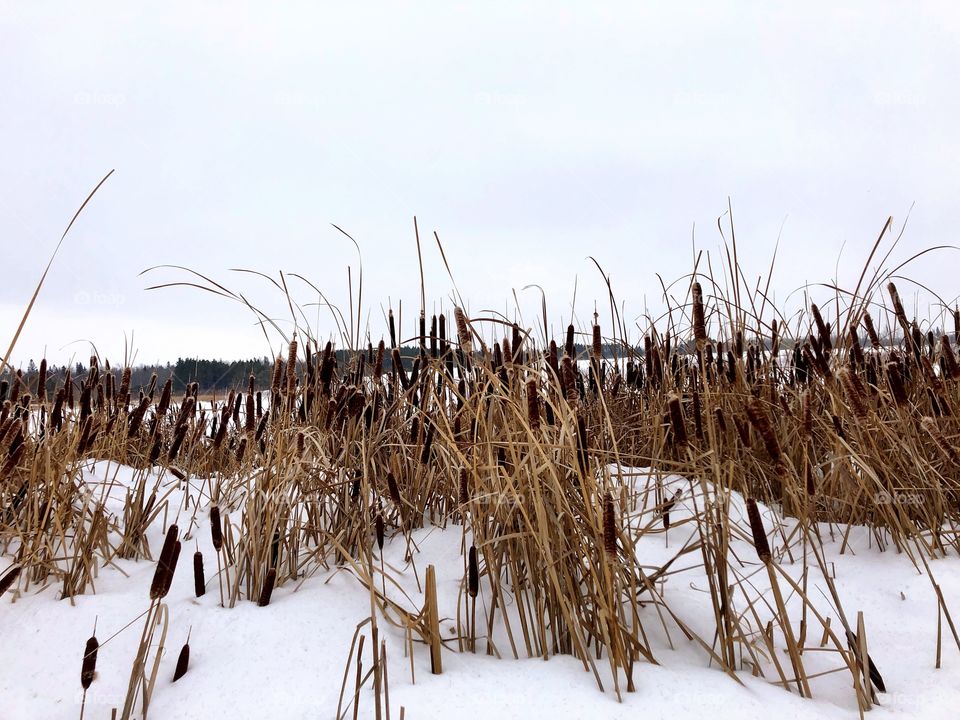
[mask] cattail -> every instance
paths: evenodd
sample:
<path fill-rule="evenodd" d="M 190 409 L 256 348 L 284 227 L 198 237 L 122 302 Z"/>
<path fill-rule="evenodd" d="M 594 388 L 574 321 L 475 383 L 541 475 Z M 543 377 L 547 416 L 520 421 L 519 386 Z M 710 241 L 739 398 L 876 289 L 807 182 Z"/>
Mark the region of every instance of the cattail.
<path fill-rule="evenodd" d="M 571 324 L 567 326 L 564 350 L 565 356 L 572 358 L 575 354 L 575 327 Z"/>
<path fill-rule="evenodd" d="M 151 601 L 164 598 L 169 591 L 175 571 L 181 545 L 177 539 L 178 529 L 177 525 L 173 523 L 168 530 L 159 558 L 150 590 Z"/>
<path fill-rule="evenodd" d="M 721 407 L 717 406 L 714 410 L 716 421 L 720 434 L 726 434 L 727 430 L 727 426 L 724 413 Z"/>
<path fill-rule="evenodd" d="M 470 353 L 472 349 L 472 337 L 466 316 L 460 307 L 455 306 L 454 311 L 454 317 L 457 330 L 459 344 L 462 351 L 466 353 Z"/>
<path fill-rule="evenodd" d="M 212 543 L 217 553 L 221 550 L 223 541 L 220 511 L 218 505 L 213 505 L 210 510 L 211 534 Z"/>
<path fill-rule="evenodd" d="M 888 384 L 895 401 L 899 405 L 907 405 L 908 399 L 899 365 L 892 361 L 887 363 L 886 369 L 887 373 Z"/>
<path fill-rule="evenodd" d="M 955 335 L 954 342 L 960 343 L 960 308 L 955 308 L 953 313 L 954 325 L 954 331 Z"/>
<path fill-rule="evenodd" d="M 909 342 L 912 334 L 910 326 L 907 320 L 905 312 L 896 287 L 894 283 L 890 282 L 887 287 L 893 306 L 895 316 L 903 332 L 904 340 Z"/>
<path fill-rule="evenodd" d="M 579 399 L 579 395 L 576 382 L 575 373 L 570 355 L 565 355 L 561 363 L 561 382 L 565 398 L 570 405 L 575 405 Z"/>
<path fill-rule="evenodd" d="M 599 360 L 602 358 L 602 343 L 601 328 L 596 322 L 592 327 L 592 353 L 594 359 Z"/>
<path fill-rule="evenodd" d="M 585 476 L 587 475 L 589 459 L 588 454 L 588 447 L 586 425 L 583 416 L 578 414 L 577 417 L 577 454 L 578 462 L 581 473 Z"/>
<path fill-rule="evenodd" d="M 375 533 L 378 549 L 382 551 L 384 545 L 385 533 L 385 529 L 384 520 L 381 514 L 378 512 L 375 519 Z"/>
<path fill-rule="evenodd" d="M 468 554 L 468 577 L 467 590 L 471 598 L 476 598 L 479 590 L 479 572 L 477 554 L 475 546 L 471 545 Z"/>
<path fill-rule="evenodd" d="M 931 437 L 946 457 L 955 465 L 960 465 L 960 454 L 954 446 L 950 443 L 937 426 L 935 421 L 932 417 L 924 416 L 921 421 L 921 426 Z"/>
<path fill-rule="evenodd" d="M 703 300 L 702 288 L 699 282 L 692 283 L 692 320 L 695 342 L 699 350 L 707 341 Z"/>
<path fill-rule="evenodd" d="M 537 383 L 535 379 L 529 379 L 526 384 L 526 393 L 528 420 L 532 429 L 537 430 L 540 426 L 540 410 L 539 399 L 537 389 Z"/>
<path fill-rule="evenodd" d="M 2 596 L 5 592 L 11 588 L 21 572 L 21 566 L 14 566 L 5 573 L 0 579 L 0 596 Z"/>
<path fill-rule="evenodd" d="M 960 368 L 953 350 L 947 335 L 941 335 L 941 356 L 944 360 L 945 376 L 951 378 L 960 378 Z"/>
<path fill-rule="evenodd" d="M 828 326 L 824 321 L 818 307 L 815 303 L 811 303 L 811 310 L 817 329 L 819 341 L 824 352 L 829 353 L 832 349 L 832 344 L 830 334 L 830 330 Z"/>
<path fill-rule="evenodd" d="M 270 568 L 267 573 L 259 596 L 258 603 L 258 607 L 264 607 L 269 605 L 276 580 L 276 568 Z"/>
<path fill-rule="evenodd" d="M 184 676 L 188 671 L 190 652 L 189 641 L 183 645 L 183 646 L 179 654 L 173 677 L 173 682 L 175 682 Z"/>
<path fill-rule="evenodd" d="M 669 398 L 668 405 L 673 442 L 678 446 L 685 446 L 689 443 L 680 399 L 677 395 L 673 395 Z"/>
<path fill-rule="evenodd" d="M 759 509 L 754 498 L 747 499 L 747 510 L 755 547 L 759 558 L 763 563 L 768 564 L 771 560 L 771 553 L 768 541 L 763 525 Z"/>
<path fill-rule="evenodd" d="M 839 373 L 840 380 L 849 405 L 857 417 L 864 418 L 868 416 L 868 409 L 866 397 L 866 392 L 858 375 L 845 367 Z"/>
<path fill-rule="evenodd" d="M 202 552 L 197 550 L 194 555 L 193 567 L 194 571 L 195 596 L 199 598 L 205 594 L 205 585 L 203 559 Z"/>
<path fill-rule="evenodd" d="M 767 414 L 760 400 L 756 398 L 751 398 L 745 409 L 748 418 L 763 440 L 766 449 L 773 462 L 779 464 L 783 459 L 781 448 L 776 433 L 771 425 Z"/>
<path fill-rule="evenodd" d="M 99 644 L 95 636 L 91 636 L 86 642 L 81 671 L 81 685 L 84 691 L 88 689 L 94 680 L 96 669 L 97 657 Z"/>
<path fill-rule="evenodd" d="M 880 349 L 881 345 L 879 337 L 874 325 L 872 318 L 868 312 L 865 312 L 863 318 L 864 326 L 866 330 L 872 346 L 875 349 Z"/>
<path fill-rule="evenodd" d="M 45 358 L 43 358 L 40 364 L 38 373 L 37 402 L 43 404 L 46 399 L 46 386 L 47 366 L 47 362 Z"/>
<path fill-rule="evenodd" d="M 608 492 L 604 495 L 603 504 L 603 526 L 604 548 L 607 554 L 612 558 L 616 558 L 617 552 L 617 537 L 614 506 L 612 495 Z"/>
<path fill-rule="evenodd" d="M 391 499 L 398 508 L 402 507 L 402 499 L 396 479 L 392 471 L 388 471 L 387 476 L 387 483 L 389 495 Z"/>
<path fill-rule="evenodd" d="M 460 504 L 463 505 L 469 501 L 469 491 L 468 474 L 466 468 L 460 468 L 459 473 L 459 495 L 458 499 Z"/>

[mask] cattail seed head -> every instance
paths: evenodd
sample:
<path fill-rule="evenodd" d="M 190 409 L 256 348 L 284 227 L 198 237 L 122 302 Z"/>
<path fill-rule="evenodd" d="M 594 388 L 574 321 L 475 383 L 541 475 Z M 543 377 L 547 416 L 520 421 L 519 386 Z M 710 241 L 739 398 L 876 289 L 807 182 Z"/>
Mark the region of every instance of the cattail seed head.
<path fill-rule="evenodd" d="M 387 481 L 388 491 L 391 499 L 398 508 L 402 507 L 402 499 L 396 479 L 392 471 L 388 471 L 387 476 Z"/>
<path fill-rule="evenodd" d="M 532 429 L 537 430 L 540 426 L 540 407 L 537 387 L 537 383 L 535 379 L 529 379 L 526 384 L 526 396 L 528 420 Z"/>
<path fill-rule="evenodd" d="M 755 547 L 759 558 L 763 563 L 768 564 L 771 560 L 771 553 L 768 541 L 763 525 L 759 509 L 754 498 L 747 499 L 747 510 Z"/>
<path fill-rule="evenodd" d="M 921 427 L 927 432 L 937 445 L 941 451 L 955 466 L 960 464 L 960 453 L 947 439 L 943 434 L 932 417 L 926 416 L 921 419 Z"/>
<path fill-rule="evenodd" d="M 468 581 L 467 585 L 468 593 L 471 598 L 476 598 L 479 590 L 479 574 L 478 561 L 476 547 L 471 544 L 468 554 Z"/>
<path fill-rule="evenodd" d="M 782 462 L 783 458 L 779 441 L 766 412 L 760 400 L 752 397 L 746 407 L 746 415 L 763 440 L 766 449 L 771 459 L 778 464 Z"/>
<path fill-rule="evenodd" d="M 608 492 L 604 495 L 603 504 L 603 528 L 604 548 L 607 554 L 612 558 L 616 558 L 617 552 L 617 536 L 615 510 L 612 495 Z"/>
<path fill-rule="evenodd" d="M 702 288 L 699 282 L 692 283 L 692 321 L 695 341 L 699 350 L 707 342 L 707 338 L 705 322 L 705 313 L 704 309 Z"/>
<path fill-rule="evenodd" d="M 205 585 L 203 559 L 202 552 L 198 550 L 194 554 L 193 563 L 195 590 L 195 596 L 199 598 L 205 594 Z"/>
<path fill-rule="evenodd" d="M 858 375 L 849 369 L 845 368 L 839 372 L 839 376 L 848 404 L 853 411 L 855 416 L 862 418 L 866 418 L 868 414 L 868 408 L 866 392 Z"/>
<path fill-rule="evenodd" d="M 688 439 L 682 407 L 680 399 L 678 395 L 672 395 L 668 402 L 669 415 L 673 441 L 675 445 L 682 447 L 688 445 Z"/>
<path fill-rule="evenodd" d="M 154 600 L 164 598 L 169 591 L 175 571 L 180 549 L 180 543 L 177 539 L 178 529 L 177 525 L 173 523 L 168 530 L 159 558 L 150 590 L 150 599 Z"/>
<path fill-rule="evenodd" d="M 210 510 L 211 534 L 212 543 L 217 553 L 221 550 L 223 541 L 221 519 L 220 511 L 218 505 L 213 505 Z"/>
<path fill-rule="evenodd" d="M 81 671 L 81 685 L 84 691 L 88 690 L 94 679 L 96 671 L 96 667 L 99 644 L 95 636 L 91 636 L 86 642 Z"/>
<path fill-rule="evenodd" d="M 903 377 L 898 363 L 892 361 L 887 363 L 886 369 L 889 388 L 897 405 L 906 405 L 908 401 L 907 395 L 903 381 Z"/>
<path fill-rule="evenodd" d="M 179 653 L 172 682 L 175 682 L 181 678 L 187 673 L 189 665 L 190 650 L 189 643 L 185 643 Z"/>
<path fill-rule="evenodd" d="M 463 352 L 468 353 L 472 351 L 472 337 L 466 316 L 463 310 L 459 307 L 455 305 L 454 312 L 454 317 L 458 335 L 458 341 Z"/>
<path fill-rule="evenodd" d="M 258 600 L 258 606 L 264 607 L 269 605 L 276 580 L 276 568 L 270 568 L 266 574 Z"/>

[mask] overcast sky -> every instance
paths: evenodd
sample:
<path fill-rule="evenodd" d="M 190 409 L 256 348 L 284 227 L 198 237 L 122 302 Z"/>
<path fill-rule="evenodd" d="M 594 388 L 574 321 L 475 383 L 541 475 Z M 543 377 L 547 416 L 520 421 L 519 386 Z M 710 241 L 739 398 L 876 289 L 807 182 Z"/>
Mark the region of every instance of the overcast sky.
<path fill-rule="evenodd" d="M 960 221 L 960 12 L 953 3 L 792 3 L 712 2 L 678 8 L 676 3 L 400 3 L 210 4 L 78 3 L 0 2 L 0 232 L 5 270 L 0 288 L 0 341 L 5 349 L 50 253 L 77 207 L 106 172 L 116 170 L 68 234 L 13 358 L 18 364 L 45 354 L 56 362 L 89 356 L 91 342 L 117 364 L 131 335 L 140 362 L 198 356 L 229 358 L 266 355 L 281 348 L 276 333 L 268 344 L 243 306 L 188 288 L 144 291 L 151 284 L 189 279 L 184 271 L 140 271 L 164 263 L 189 266 L 246 295 L 288 331 L 293 328 L 283 296 L 264 280 L 229 269 L 302 273 L 348 314 L 348 265 L 356 288 L 358 251 L 332 224 L 351 234 L 360 245 L 364 270 L 363 324 L 377 341 L 385 331 L 383 308 L 404 301 L 404 336 L 411 332 L 420 294 L 413 216 L 418 216 L 429 310 L 450 309 L 452 287 L 431 235 L 438 231 L 460 292 L 475 315 L 490 308 L 514 316 L 514 290 L 527 327 L 536 323 L 542 286 L 557 330 L 569 321 L 576 284 L 576 319 L 586 327 L 597 300 L 602 323 L 610 321 L 605 288 L 589 254 L 609 272 L 629 325 L 662 306 L 660 285 L 691 272 L 695 243 L 720 268 L 718 220 L 731 198 L 741 261 L 751 282 L 767 271 L 779 235 L 781 241 L 772 286 L 781 303 L 803 303 L 803 284 L 838 280 L 851 287 L 888 215 L 907 227 L 895 260 L 936 244 L 953 244 Z M 909 273 L 952 303 L 960 287 L 954 250 L 916 262 Z M 292 292 L 324 339 L 336 328 L 309 286 L 291 278 Z M 926 317 L 925 301 L 903 280 L 900 293 Z M 815 287 L 813 297 L 827 302 L 830 292 Z"/>

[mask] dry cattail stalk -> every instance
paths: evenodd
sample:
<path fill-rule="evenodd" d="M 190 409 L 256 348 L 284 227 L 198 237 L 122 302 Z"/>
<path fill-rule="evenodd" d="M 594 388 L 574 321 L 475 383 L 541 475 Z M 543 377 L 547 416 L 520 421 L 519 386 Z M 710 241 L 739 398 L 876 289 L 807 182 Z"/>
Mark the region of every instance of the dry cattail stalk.
<path fill-rule="evenodd" d="M 81 671 L 81 685 L 84 691 L 88 689 L 92 683 L 95 676 L 99 644 L 94 634 L 86 642 Z"/>
<path fill-rule="evenodd" d="M 194 571 L 195 596 L 199 598 L 205 594 L 205 585 L 203 559 L 202 552 L 197 550 L 194 555 L 193 567 Z"/>
<path fill-rule="evenodd" d="M 808 438 L 811 437 L 813 424 L 812 417 L 812 404 L 810 390 L 804 390 L 801 397 L 801 425 L 804 437 Z"/>
<path fill-rule="evenodd" d="M 186 642 L 179 653 L 173 677 L 173 682 L 176 682 L 188 672 L 190 652 L 189 642 Z"/>
<path fill-rule="evenodd" d="M 468 593 L 471 598 L 476 598 L 479 590 L 479 573 L 477 553 L 475 546 L 471 545 L 468 554 L 468 581 L 467 585 Z"/>
<path fill-rule="evenodd" d="M 211 533 L 212 544 L 217 552 L 221 550 L 223 541 L 220 511 L 218 505 L 213 505 L 210 509 Z"/>
<path fill-rule="evenodd" d="M 580 470 L 584 477 L 587 476 L 589 463 L 587 434 L 585 421 L 583 416 L 578 414 L 576 419 L 577 421 L 577 434 L 576 438 L 577 444 L 577 457 Z"/>
<path fill-rule="evenodd" d="M 575 406 L 579 399 L 579 395 L 576 382 L 572 360 L 570 355 L 565 355 L 561 363 L 561 382 L 565 398 L 568 403 Z"/>
<path fill-rule="evenodd" d="M 678 446 L 686 446 L 688 443 L 688 439 L 683 412 L 680 399 L 678 395 L 672 395 L 668 401 L 668 405 L 673 443 Z"/>
<path fill-rule="evenodd" d="M 767 537 L 765 532 L 757 503 L 753 498 L 747 499 L 747 510 L 755 547 L 759 558 L 763 563 L 768 564 L 771 560 L 771 553 Z"/>
<path fill-rule="evenodd" d="M 605 552 L 612 558 L 616 558 L 617 552 L 617 539 L 616 522 L 613 499 L 611 494 L 608 492 L 604 495 L 603 502 L 603 535 Z"/>
<path fill-rule="evenodd" d="M 526 396 L 528 420 L 532 429 L 537 430 L 540 426 L 540 410 L 539 399 L 537 389 L 537 383 L 535 379 L 529 379 L 526 384 Z"/>
<path fill-rule="evenodd" d="M 760 400 L 752 397 L 745 410 L 748 418 L 753 426 L 761 436 L 768 454 L 773 462 L 778 464 L 784 461 L 779 441 L 766 412 Z"/>
<path fill-rule="evenodd" d="M 264 607 L 269 605 L 276 580 L 276 568 L 270 568 L 266 574 L 258 600 L 258 607 Z"/>

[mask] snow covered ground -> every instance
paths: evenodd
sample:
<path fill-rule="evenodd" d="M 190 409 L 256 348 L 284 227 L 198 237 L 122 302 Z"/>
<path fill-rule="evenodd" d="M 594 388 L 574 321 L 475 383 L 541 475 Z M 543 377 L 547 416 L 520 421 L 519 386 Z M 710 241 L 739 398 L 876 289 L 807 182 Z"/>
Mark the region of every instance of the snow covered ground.
<path fill-rule="evenodd" d="M 165 652 L 149 712 L 150 718 L 333 718 L 336 712 L 346 661 L 356 626 L 369 616 L 369 594 L 346 569 L 324 572 L 278 587 L 268 608 L 241 600 L 233 610 L 220 607 L 215 558 L 206 523 L 188 529 L 182 521 L 183 553 L 167 601 L 170 623 Z M 488 657 L 480 640 L 477 654 L 456 652 L 456 640 L 443 652 L 443 675 L 431 675 L 429 653 L 423 645 L 415 645 L 412 676 L 403 633 L 381 621 L 380 630 L 388 651 L 390 716 L 416 719 L 490 717 L 559 718 L 855 718 L 858 714 L 848 672 L 839 672 L 813 680 L 814 699 L 803 699 L 766 679 L 739 672 L 741 686 L 710 663 L 703 650 L 647 605 L 643 621 L 659 665 L 639 662 L 635 672 L 636 691 L 616 701 L 606 664 L 597 664 L 606 693 L 574 658 L 521 659 Z M 5 595 L 0 602 L 0 720 L 66 719 L 80 717 L 80 670 L 84 644 L 96 624 L 100 646 L 97 675 L 87 695 L 85 718 L 109 719 L 112 708 L 123 706 L 131 665 L 138 645 L 155 563 L 117 560 L 115 567 L 100 568 L 95 592 L 61 601 L 54 586 Z M 879 551 L 866 530 L 856 528 L 844 553 L 824 525 L 825 549 L 848 618 L 864 611 L 871 655 L 888 687 L 870 717 L 947 719 L 960 707 L 960 654 L 943 622 L 943 669 L 936 670 L 937 602 L 931 583 L 903 554 Z M 427 564 L 436 566 L 441 627 L 452 636 L 463 579 L 462 527 L 417 530 L 412 536 L 420 551 L 413 558 L 422 581 Z M 705 576 L 693 553 L 664 584 L 663 596 L 692 629 L 709 641 L 713 624 Z M 682 527 L 639 541 L 640 561 L 655 566 L 672 557 L 692 532 Z M 930 563 L 951 609 L 960 614 L 960 558 L 952 557 Z M 100 462 L 84 476 L 93 488 L 112 481 L 117 504 L 132 471 Z M 734 538 L 731 550 L 745 563 L 741 570 L 764 593 L 766 578 L 747 539 Z M 204 552 L 208 592 L 195 599 L 190 560 L 196 547 Z M 398 536 L 387 539 L 383 560 L 396 569 L 404 568 L 405 541 Z M 190 671 L 176 683 L 171 682 L 177 655 L 190 631 Z M 805 652 L 808 671 L 836 667 L 836 654 Z M 405 572 L 410 609 L 424 601 L 410 572 Z M 360 717 L 373 717 L 372 693 L 369 683 L 361 695 Z M 827 592 L 811 572 L 811 597 L 822 597 L 821 609 L 828 610 Z M 163 540 L 159 523 L 148 534 L 155 556 Z M 0 572 L 13 559 L 0 558 Z M 807 646 L 817 646 L 819 638 L 807 638 Z M 346 695 L 352 695 L 353 667 Z M 800 569 L 782 558 L 783 567 Z"/>

